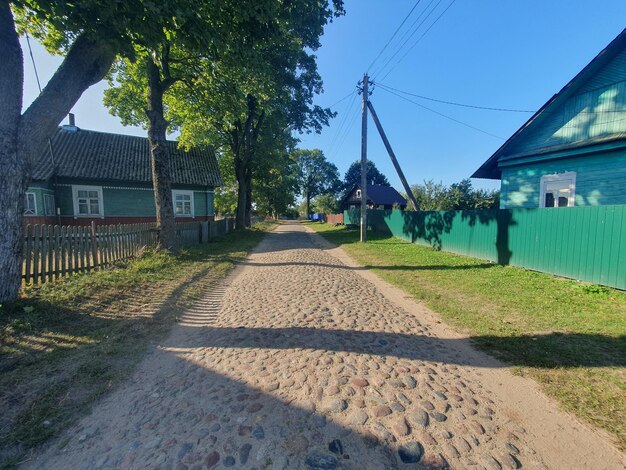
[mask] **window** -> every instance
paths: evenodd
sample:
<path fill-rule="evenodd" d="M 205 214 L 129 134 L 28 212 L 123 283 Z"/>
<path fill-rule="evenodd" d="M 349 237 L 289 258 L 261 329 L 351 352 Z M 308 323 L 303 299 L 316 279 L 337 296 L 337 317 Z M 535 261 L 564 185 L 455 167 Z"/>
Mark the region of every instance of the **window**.
<path fill-rule="evenodd" d="M 356 198 L 359 199 L 361 198 L 361 191 L 362 190 L 358 189 L 356 191 Z"/>
<path fill-rule="evenodd" d="M 562 174 L 546 175 L 541 177 L 540 207 L 573 207 L 575 202 L 575 196 L 576 172 L 567 172 Z"/>
<path fill-rule="evenodd" d="M 36 198 L 35 193 L 30 192 L 26 192 L 25 195 L 24 211 L 24 215 L 35 215 L 37 214 L 36 205 Z"/>
<path fill-rule="evenodd" d="M 50 194 L 44 194 L 44 211 L 45 215 L 55 215 L 55 202 L 54 195 Z"/>
<path fill-rule="evenodd" d="M 100 216 L 104 216 L 103 207 L 102 188 L 97 186 L 72 186 L 74 207 L 74 215 L 79 217 Z"/>
<path fill-rule="evenodd" d="M 184 191 L 174 190 L 172 192 L 173 196 L 174 214 L 177 217 L 194 217 L 193 195 L 193 191 Z"/>

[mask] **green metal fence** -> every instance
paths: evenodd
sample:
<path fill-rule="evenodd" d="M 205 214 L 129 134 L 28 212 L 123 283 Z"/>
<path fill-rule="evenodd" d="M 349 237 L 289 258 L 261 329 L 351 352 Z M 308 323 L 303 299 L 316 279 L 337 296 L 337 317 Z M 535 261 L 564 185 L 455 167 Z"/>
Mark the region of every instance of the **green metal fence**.
<path fill-rule="evenodd" d="M 431 246 L 446 251 L 492 261 L 505 265 L 513 265 L 566 277 L 618 288 L 626 290 L 626 205 L 609 206 L 591 206 L 551 209 L 516 209 L 473 211 L 435 211 L 413 212 L 373 210 L 368 211 L 368 228 L 378 232 L 385 232 L 414 243 Z M 359 224 L 359 211 L 345 211 L 344 218 L 346 224 Z"/>

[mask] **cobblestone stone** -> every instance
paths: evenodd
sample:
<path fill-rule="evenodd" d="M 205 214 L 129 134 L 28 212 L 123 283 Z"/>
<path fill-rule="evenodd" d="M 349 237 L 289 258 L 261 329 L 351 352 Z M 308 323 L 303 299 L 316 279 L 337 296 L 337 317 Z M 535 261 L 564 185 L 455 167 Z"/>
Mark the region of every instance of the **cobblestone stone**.
<path fill-rule="evenodd" d="M 491 468 L 541 467 L 528 444 L 490 401 L 490 391 L 482 388 L 476 368 L 445 360 L 457 354 L 414 316 L 391 304 L 377 289 L 337 259 L 315 245 L 301 225 L 286 225 L 269 235 L 254 254 L 221 287 L 221 296 L 209 295 L 198 304 L 217 314 L 205 315 L 191 308 L 128 383 L 105 399 L 64 438 L 65 448 L 51 446 L 23 467 L 52 469 L 81 468 L 213 468 L 275 469 L 396 468 L 399 462 L 424 465 L 428 468 L 448 468 L 447 456 L 460 469 L 475 463 Z M 86 429 L 98 429 L 97 437 L 86 436 Z"/>

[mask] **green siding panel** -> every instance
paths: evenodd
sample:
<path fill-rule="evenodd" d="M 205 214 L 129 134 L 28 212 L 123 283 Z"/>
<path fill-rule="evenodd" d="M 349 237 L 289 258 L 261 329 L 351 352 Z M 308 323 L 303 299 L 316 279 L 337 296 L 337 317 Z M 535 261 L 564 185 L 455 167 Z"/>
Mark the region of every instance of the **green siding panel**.
<path fill-rule="evenodd" d="M 559 108 L 558 112 L 546 113 L 539 124 L 523 139 L 519 140 L 518 145 L 509 149 L 510 154 L 526 153 L 549 147 L 582 142 L 592 139 L 622 136 L 626 131 L 626 50 L 618 54 L 615 58 L 599 71 Z"/>
<path fill-rule="evenodd" d="M 502 179 L 501 208 L 539 208 L 540 180 L 543 175 L 571 172 L 576 172 L 575 206 L 598 205 L 609 205 L 626 204 L 626 150 L 619 150 L 599 155 L 583 156 L 575 158 L 569 158 L 532 164 L 532 166 L 508 167 L 502 169 Z"/>
<path fill-rule="evenodd" d="M 29 193 L 33 193 L 35 196 L 36 212 L 35 216 L 41 216 L 46 215 L 44 212 L 44 194 L 55 194 L 52 190 L 48 189 L 45 184 L 31 184 L 28 188 L 26 192 Z M 53 214 L 46 214 L 49 215 L 55 215 Z"/>
<path fill-rule="evenodd" d="M 64 179 L 56 187 L 55 195 L 56 205 L 60 208 L 62 216 L 74 216 L 72 185 L 102 187 L 104 216 L 155 217 L 155 207 L 153 190 L 150 185 L 145 184 L 118 182 L 104 182 L 96 180 Z M 200 216 L 214 215 L 214 199 L 213 188 L 194 186 L 184 186 L 176 185 L 173 189 L 189 190 L 194 192 L 194 216 Z M 43 192 L 52 193 L 47 182 L 33 182 L 27 191 L 36 193 L 38 215 L 43 215 Z"/>
<path fill-rule="evenodd" d="M 194 192 L 194 215 L 199 217 L 207 215 L 207 197 L 206 192 Z"/>
<path fill-rule="evenodd" d="M 387 233 L 416 244 L 435 247 L 445 251 L 515 266 L 622 289 L 626 289 L 626 205 L 611 206 L 593 206 L 552 209 L 517 209 L 478 211 L 447 211 L 415 212 L 368 210 L 368 228 L 378 232 Z M 345 211 L 344 216 L 345 224 L 359 224 L 359 211 Z"/>

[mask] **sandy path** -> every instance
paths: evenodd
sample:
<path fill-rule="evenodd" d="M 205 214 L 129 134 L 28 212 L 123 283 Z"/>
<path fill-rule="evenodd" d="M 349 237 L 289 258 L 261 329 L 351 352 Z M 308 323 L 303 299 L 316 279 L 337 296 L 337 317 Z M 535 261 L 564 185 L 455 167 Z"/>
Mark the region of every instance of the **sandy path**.
<path fill-rule="evenodd" d="M 228 467 L 286 469 L 483 468 L 626 469 L 626 458 L 608 443 L 606 437 L 559 410 L 532 381 L 512 376 L 502 364 L 472 349 L 467 340 L 440 323 L 436 316 L 369 272 L 358 268 L 340 249 L 333 248 L 302 224 L 285 224 L 267 236 L 251 256 L 224 283 L 191 309 L 163 343 L 151 352 L 128 383 L 100 402 L 91 414 L 23 466 L 27 468 L 147 468 L 195 469 Z"/>

